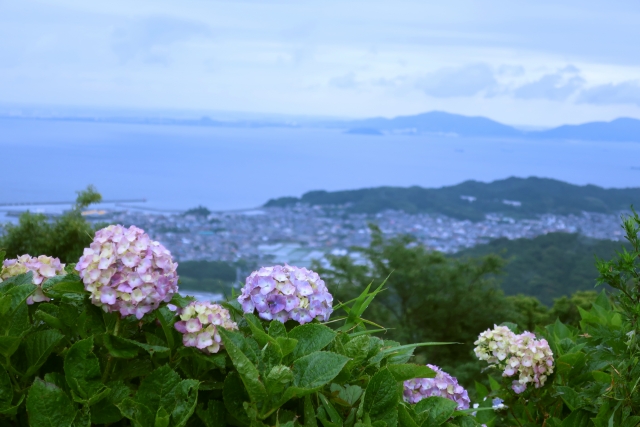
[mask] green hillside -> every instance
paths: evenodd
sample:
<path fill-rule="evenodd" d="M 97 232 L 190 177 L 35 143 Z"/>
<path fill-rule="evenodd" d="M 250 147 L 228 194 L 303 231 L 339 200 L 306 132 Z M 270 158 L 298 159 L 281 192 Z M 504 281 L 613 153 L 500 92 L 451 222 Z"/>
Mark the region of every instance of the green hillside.
<path fill-rule="evenodd" d="M 503 238 L 459 252 L 455 257 L 476 257 L 491 254 L 498 254 L 509 261 L 505 268 L 501 286 L 507 295 L 523 294 L 537 297 L 545 304 L 552 305 L 554 298 L 572 294 L 580 290 L 593 290 L 598 273 L 596 269 L 594 256 L 606 259 L 612 258 L 617 250 L 622 248 L 624 242 L 592 239 L 576 234 L 558 233 L 552 233 L 531 239 L 523 239 L 510 240 Z"/>
<path fill-rule="evenodd" d="M 376 213 L 387 209 L 400 210 L 410 213 L 437 213 L 461 219 L 482 220 L 486 213 L 502 213 L 515 217 L 530 217 L 540 214 L 578 214 L 583 211 L 605 213 L 610 213 L 629 209 L 631 204 L 640 205 L 640 188 L 607 189 L 593 185 L 579 186 L 556 180 L 536 177 L 522 178 L 510 178 L 487 183 L 475 181 L 466 181 L 458 185 L 434 189 L 415 186 L 406 188 L 400 187 L 384 187 L 330 192 L 324 191 L 313 191 L 305 193 L 301 198 L 287 197 L 269 200 L 264 207 L 279 207 L 292 206 L 298 203 L 326 206 L 342 206 L 354 213 Z"/>

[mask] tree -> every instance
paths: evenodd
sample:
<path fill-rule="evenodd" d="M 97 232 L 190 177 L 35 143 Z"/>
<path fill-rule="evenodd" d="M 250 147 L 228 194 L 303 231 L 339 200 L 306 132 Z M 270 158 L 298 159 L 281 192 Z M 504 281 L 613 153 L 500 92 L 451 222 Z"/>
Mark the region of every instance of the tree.
<path fill-rule="evenodd" d="M 415 242 L 410 236 L 401 236 L 386 240 L 377 226 L 371 224 L 372 238 L 369 248 L 353 248 L 364 256 L 366 262 L 359 264 L 348 256 L 330 256 L 330 266 L 324 268 L 317 263 L 312 268 L 321 274 L 336 299 L 346 301 L 356 296 L 370 283 L 376 286 L 386 279 L 383 292 L 378 295 L 368 310 L 370 320 L 389 328 L 385 338 L 407 343 L 412 342 L 457 342 L 463 345 L 452 345 L 421 347 L 415 351 L 423 361 L 445 367 L 460 377 L 460 369 L 467 370 L 463 365 L 468 362 L 476 363 L 472 356 L 473 343 L 480 332 L 510 319 L 511 307 L 494 279 L 500 272 L 505 262 L 499 257 L 491 255 L 480 258 L 455 259 L 438 252 L 430 251 Z"/>
<path fill-rule="evenodd" d="M 93 186 L 88 186 L 86 190 L 79 191 L 74 208 L 50 222 L 44 214 L 34 214 L 28 211 L 22 214 L 17 225 L 9 224 L 5 226 L 5 233 L 0 239 L 0 249 L 5 250 L 7 258 L 15 258 L 21 255 L 26 254 L 37 256 L 44 254 L 58 258 L 65 263 L 76 263 L 85 248 L 91 243 L 95 230 L 82 215 L 82 210 L 94 203 L 98 203 L 103 199 Z"/>

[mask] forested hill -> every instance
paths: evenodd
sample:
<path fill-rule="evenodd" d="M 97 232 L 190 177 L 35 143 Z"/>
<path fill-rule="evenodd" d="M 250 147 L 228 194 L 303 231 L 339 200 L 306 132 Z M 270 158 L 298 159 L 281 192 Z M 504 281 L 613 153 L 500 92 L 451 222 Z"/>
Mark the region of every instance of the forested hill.
<path fill-rule="evenodd" d="M 580 290 L 594 290 L 598 274 L 595 264 L 595 256 L 607 260 L 612 258 L 623 246 L 623 242 L 592 239 L 576 234 L 558 233 L 551 233 L 531 239 L 520 239 L 510 240 L 503 238 L 459 252 L 454 257 L 476 257 L 492 254 L 498 254 L 509 261 L 505 268 L 501 286 L 507 295 L 522 294 L 534 296 L 547 305 L 553 305 L 553 299 L 572 294 Z"/>
<path fill-rule="evenodd" d="M 294 197 L 285 197 L 269 200 L 264 207 L 285 207 L 301 203 L 324 206 L 341 206 L 354 213 L 375 213 L 389 209 L 400 210 L 410 213 L 437 213 L 460 219 L 481 220 L 488 213 L 502 213 L 516 217 L 529 217 L 544 213 L 563 214 L 577 214 L 583 211 L 605 213 L 611 213 L 623 210 L 628 210 L 631 205 L 640 206 L 640 188 L 606 189 L 594 185 L 578 186 L 556 180 L 536 177 L 522 178 L 510 178 L 487 183 L 470 180 L 457 185 L 439 188 L 407 187 L 384 187 L 330 192 L 324 191 L 309 191 L 300 198 Z"/>

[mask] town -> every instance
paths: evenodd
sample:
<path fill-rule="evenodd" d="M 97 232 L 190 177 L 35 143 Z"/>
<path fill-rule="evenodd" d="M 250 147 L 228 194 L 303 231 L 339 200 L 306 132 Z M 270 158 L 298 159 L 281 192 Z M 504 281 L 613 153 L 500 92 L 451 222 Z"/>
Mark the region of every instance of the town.
<path fill-rule="evenodd" d="M 168 248 L 179 261 L 203 260 L 232 262 L 242 260 L 253 263 L 276 262 L 307 266 L 315 259 L 322 261 L 327 254 L 358 256 L 349 250 L 354 246 L 368 246 L 370 239 L 369 223 L 376 224 L 387 237 L 408 234 L 429 249 L 451 253 L 499 238 L 531 238 L 551 232 L 579 233 L 585 236 L 600 239 L 623 240 L 619 214 L 583 213 L 579 215 L 560 215 L 546 214 L 530 219 L 516 219 L 499 214 L 488 214 L 483 221 L 475 222 L 432 214 L 410 214 L 400 211 L 387 211 L 372 215 L 349 213 L 342 207 L 322 207 L 299 204 L 289 208 L 263 208 L 242 211 L 210 212 L 204 208 L 193 209 L 182 214 L 162 214 L 123 208 L 109 213 L 106 217 L 90 217 L 92 221 L 135 225 L 142 228 Z"/>

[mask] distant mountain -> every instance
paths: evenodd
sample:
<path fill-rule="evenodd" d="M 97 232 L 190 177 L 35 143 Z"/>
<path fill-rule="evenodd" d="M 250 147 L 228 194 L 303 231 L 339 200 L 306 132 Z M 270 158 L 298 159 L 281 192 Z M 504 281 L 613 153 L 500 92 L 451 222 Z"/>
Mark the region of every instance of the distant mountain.
<path fill-rule="evenodd" d="M 535 177 L 523 178 L 510 178 L 487 183 L 470 180 L 457 185 L 434 189 L 415 186 L 411 187 L 384 187 L 330 192 L 324 191 L 313 191 L 305 193 L 301 198 L 287 197 L 269 200 L 264 207 L 279 207 L 292 206 L 298 203 L 325 206 L 341 206 L 350 212 L 375 213 L 390 209 L 414 213 L 422 212 L 443 214 L 455 218 L 475 220 L 482 220 L 487 213 L 503 213 L 515 217 L 532 217 L 539 214 L 549 213 L 560 214 L 578 214 L 583 211 L 605 213 L 611 213 L 629 209 L 630 205 L 640 206 L 640 188 L 606 189 L 594 185 L 578 186 L 556 180 Z"/>
<path fill-rule="evenodd" d="M 529 136 L 537 138 L 560 139 L 590 140 L 599 141 L 624 141 L 633 142 L 640 141 L 640 120 L 629 118 L 621 118 L 608 122 L 592 122 L 579 125 L 566 125 L 545 131 L 529 133 Z"/>
<path fill-rule="evenodd" d="M 346 131 L 344 133 L 348 134 L 361 135 L 376 135 L 380 136 L 384 134 L 380 131 L 376 129 L 368 128 L 354 128 Z"/>
<path fill-rule="evenodd" d="M 365 128 L 391 132 L 394 131 L 410 133 L 432 133 L 462 136 L 492 136 L 511 137 L 522 136 L 523 132 L 511 127 L 483 117 L 470 117 L 436 111 L 410 116 L 400 116 L 392 119 L 382 118 L 375 118 L 345 122 L 347 128 Z"/>
<path fill-rule="evenodd" d="M 579 125 L 566 125 L 542 131 L 525 131 L 482 117 L 472 117 L 436 111 L 410 116 L 400 116 L 392 119 L 382 118 L 374 118 L 342 122 L 334 122 L 329 126 L 348 129 L 366 129 L 392 133 L 436 134 L 467 137 L 523 137 L 537 139 L 565 139 L 580 140 L 640 142 L 640 120 L 629 118 L 621 118 L 608 122 L 591 122 Z"/>

